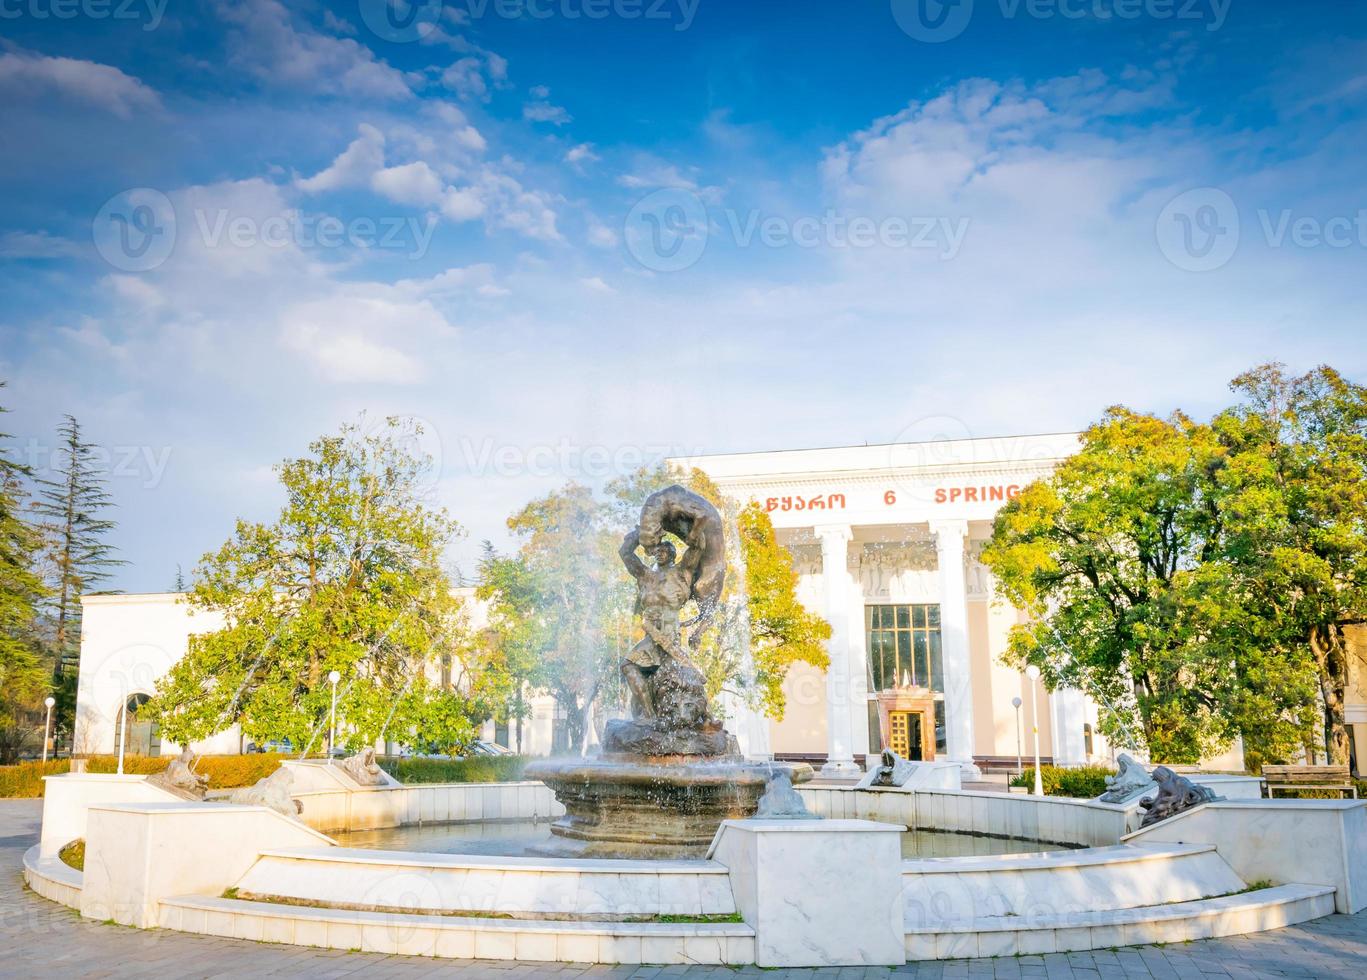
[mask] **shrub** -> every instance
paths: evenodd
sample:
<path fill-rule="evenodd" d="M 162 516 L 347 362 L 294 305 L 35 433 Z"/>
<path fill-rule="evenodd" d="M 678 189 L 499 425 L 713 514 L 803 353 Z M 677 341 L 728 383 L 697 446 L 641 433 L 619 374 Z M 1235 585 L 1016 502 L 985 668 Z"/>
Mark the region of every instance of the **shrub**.
<path fill-rule="evenodd" d="M 529 760 L 524 756 L 505 755 L 501 756 L 474 756 L 463 759 L 439 759 L 416 757 L 384 756 L 377 759 L 383 769 L 402 783 L 410 784 L 431 783 L 479 783 L 513 781 L 520 780 Z"/>
<path fill-rule="evenodd" d="M 280 754 L 253 754 L 237 756 L 202 756 L 195 771 L 210 777 L 209 790 L 230 789 L 250 785 L 275 771 L 283 759 L 293 757 Z M 43 776 L 70 772 L 70 760 L 62 759 L 46 763 L 30 762 L 0 767 L 0 798 L 34 798 L 43 796 Z M 124 772 L 132 774 L 151 774 L 163 771 L 171 761 L 171 756 L 126 755 L 124 762 Z M 113 773 L 117 771 L 117 756 L 101 755 L 87 758 L 87 771 L 94 773 Z"/>
<path fill-rule="evenodd" d="M 265 753 L 253 754 L 200 757 L 195 767 L 196 772 L 209 777 L 208 790 L 237 788 L 251 785 L 274 772 L 282 760 L 295 758 L 291 755 Z M 125 773 L 151 774 L 163 771 L 171 762 L 172 756 L 125 756 Z M 88 771 L 96 773 L 111 773 L 117 771 L 117 756 L 94 756 L 89 759 Z"/>
<path fill-rule="evenodd" d="M 0 767 L 0 798 L 26 798 L 41 797 L 43 788 L 42 776 L 60 774 L 69 771 L 70 765 L 68 760 L 49 760 L 46 764 L 39 762 L 24 762 Z"/>
<path fill-rule="evenodd" d="M 380 766 L 404 784 L 460 782 L 481 783 L 520 780 L 529 760 L 525 756 L 476 756 L 464 759 L 440 759 L 405 757 L 379 757 Z M 297 758 L 293 755 L 265 753 L 224 756 L 201 756 L 196 766 L 197 773 L 210 776 L 209 791 L 237 788 L 251 785 L 275 771 L 283 760 Z M 0 798 L 33 798 L 43 796 L 42 776 L 70 772 L 70 760 L 62 759 L 46 763 L 30 762 L 0 767 Z M 123 770 L 131 774 L 152 774 L 163 771 L 170 763 L 172 756 L 126 755 Z M 87 771 L 94 773 L 113 773 L 117 771 L 117 756 L 101 755 L 87 758 Z"/>
<path fill-rule="evenodd" d="M 1045 795 L 1085 799 L 1093 798 L 1105 792 L 1105 778 L 1114 774 L 1113 770 L 1104 766 L 1088 766 L 1072 768 L 1042 766 L 1040 772 Z M 1034 767 L 1029 767 L 1011 780 L 1011 786 L 1034 787 Z"/>

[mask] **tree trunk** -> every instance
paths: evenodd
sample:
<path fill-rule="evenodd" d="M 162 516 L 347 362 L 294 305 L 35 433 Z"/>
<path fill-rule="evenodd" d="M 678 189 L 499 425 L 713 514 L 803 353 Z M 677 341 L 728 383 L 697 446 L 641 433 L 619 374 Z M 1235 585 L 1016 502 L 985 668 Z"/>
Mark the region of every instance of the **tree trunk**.
<path fill-rule="evenodd" d="M 1317 663 L 1321 693 L 1324 702 L 1325 740 L 1329 754 L 1328 762 L 1333 765 L 1347 765 L 1349 761 L 1349 734 L 1345 717 L 1345 706 L 1347 683 L 1347 650 L 1342 627 L 1336 624 L 1316 628 L 1310 632 L 1309 643 Z"/>

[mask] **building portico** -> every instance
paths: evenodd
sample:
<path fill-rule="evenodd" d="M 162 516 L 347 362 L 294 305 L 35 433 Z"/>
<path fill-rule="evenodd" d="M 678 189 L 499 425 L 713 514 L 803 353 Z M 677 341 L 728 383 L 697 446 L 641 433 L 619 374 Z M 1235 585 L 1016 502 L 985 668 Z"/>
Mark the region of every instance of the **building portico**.
<path fill-rule="evenodd" d="M 839 776 L 853 773 L 864 758 L 888 746 L 913 758 L 943 758 L 960 764 L 965 779 L 978 778 L 982 761 L 1016 757 L 1019 719 L 1011 698 L 1021 697 L 1021 735 L 1034 724 L 1026 679 L 998 662 L 1019 612 L 993 600 L 991 575 L 978 559 L 999 508 L 1077 449 L 1075 433 L 1007 438 L 713 456 L 677 461 L 704 470 L 729 498 L 755 501 L 769 513 L 779 538 L 794 554 L 802 600 L 831 623 L 830 666 L 819 689 L 801 664 L 790 674 L 787 717 L 774 725 L 769 739 L 779 755 L 825 756 L 823 773 Z M 1059 764 L 1081 764 L 1102 751 L 1094 737 L 1096 711 L 1079 692 L 1039 690 L 1041 744 Z"/>

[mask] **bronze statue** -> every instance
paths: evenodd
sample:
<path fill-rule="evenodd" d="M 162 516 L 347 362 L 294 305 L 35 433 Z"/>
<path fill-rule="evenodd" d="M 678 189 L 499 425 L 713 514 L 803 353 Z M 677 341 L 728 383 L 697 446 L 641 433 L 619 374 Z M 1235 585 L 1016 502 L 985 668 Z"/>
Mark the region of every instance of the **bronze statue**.
<path fill-rule="evenodd" d="M 1158 787 L 1156 795 L 1140 800 L 1139 806 L 1146 811 L 1140 825 L 1142 829 L 1164 819 L 1205 803 L 1222 800 L 1208 787 L 1196 784 L 1165 766 L 1159 766 L 1152 772 L 1152 778 Z"/>
<path fill-rule="evenodd" d="M 633 719 L 667 730 L 719 731 L 720 726 L 708 717 L 704 678 L 682 643 L 682 626 L 690 625 L 689 648 L 696 650 L 716 611 L 725 577 L 725 562 L 720 515 L 714 506 L 697 494 L 676 485 L 651 495 L 644 504 L 639 526 L 626 534 L 619 552 L 625 567 L 638 584 L 636 609 L 640 614 L 645 635 L 625 657 L 619 669 L 630 693 Z M 680 622 L 681 611 L 691 600 L 697 603 L 699 614 L 685 625 Z M 664 537 L 666 531 L 683 540 L 686 549 L 680 559 L 673 544 Z M 643 548 L 655 560 L 653 569 L 637 556 L 637 548 Z"/>

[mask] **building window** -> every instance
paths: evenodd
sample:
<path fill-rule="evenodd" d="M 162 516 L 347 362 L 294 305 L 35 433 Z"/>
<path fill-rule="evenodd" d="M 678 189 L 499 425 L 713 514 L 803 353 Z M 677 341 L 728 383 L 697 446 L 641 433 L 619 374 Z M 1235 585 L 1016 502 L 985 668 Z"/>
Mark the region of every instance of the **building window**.
<path fill-rule="evenodd" d="M 942 693 L 944 688 L 941 646 L 940 611 L 938 604 L 914 604 L 910 605 L 866 605 L 866 633 L 872 690 L 877 691 L 898 688 L 923 688 Z"/>

